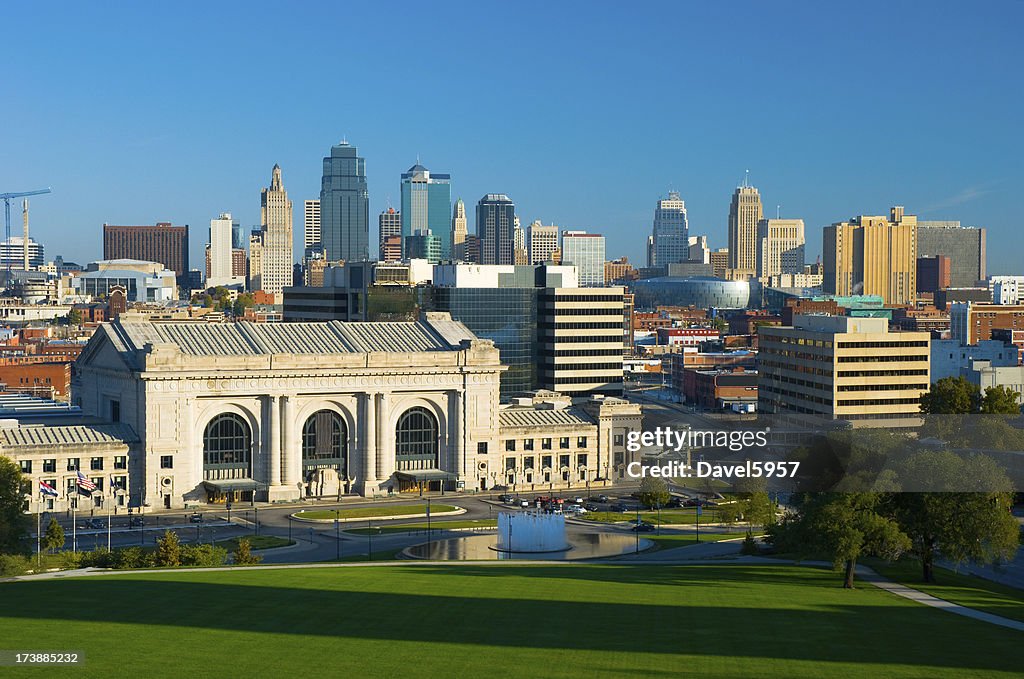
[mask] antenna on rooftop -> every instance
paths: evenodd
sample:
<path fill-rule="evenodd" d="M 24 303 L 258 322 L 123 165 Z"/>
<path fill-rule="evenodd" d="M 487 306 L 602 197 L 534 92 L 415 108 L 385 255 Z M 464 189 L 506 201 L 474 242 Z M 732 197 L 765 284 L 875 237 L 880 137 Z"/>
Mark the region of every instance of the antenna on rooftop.
<path fill-rule="evenodd" d="M 781 206 L 777 204 L 777 213 L 776 218 L 779 219 L 780 217 L 780 210 Z"/>

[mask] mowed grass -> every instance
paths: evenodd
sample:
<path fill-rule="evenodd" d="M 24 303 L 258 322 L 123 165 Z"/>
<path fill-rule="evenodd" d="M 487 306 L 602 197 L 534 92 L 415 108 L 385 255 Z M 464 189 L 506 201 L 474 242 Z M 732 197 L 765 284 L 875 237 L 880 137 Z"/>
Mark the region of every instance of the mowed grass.
<path fill-rule="evenodd" d="M 693 533 L 685 534 L 663 534 L 659 536 L 656 532 L 647 532 L 645 533 L 640 533 L 641 538 L 651 540 L 657 544 L 661 549 L 668 549 L 693 545 L 698 544 L 697 536 Z M 710 532 L 706 533 L 702 531 L 699 537 L 700 544 L 733 539 L 741 539 L 745 537 L 745 533 L 716 533 Z"/>
<path fill-rule="evenodd" d="M 230 552 L 234 552 L 237 549 L 239 540 L 244 539 L 249 541 L 251 550 L 260 550 L 281 547 L 295 544 L 295 541 L 275 536 L 261 535 L 257 536 L 253 535 L 243 536 L 217 541 L 215 545 L 226 549 Z"/>
<path fill-rule="evenodd" d="M 864 561 L 878 573 L 890 579 L 948 601 L 1004 617 L 1024 622 L 1024 590 L 1018 589 L 965 573 L 957 573 L 944 568 L 935 568 L 936 583 L 924 583 L 921 567 L 918 561 L 906 559 L 895 563 L 888 563 L 875 559 L 869 559 Z"/>
<path fill-rule="evenodd" d="M 1021 633 L 920 605 L 869 586 L 844 591 L 835 572 L 788 565 L 697 565 L 689 566 L 611 565 L 521 566 L 504 564 L 436 566 L 427 564 L 368 567 L 221 570 L 210 572 L 135 573 L 0 584 L 0 633 L 7 649 L 79 650 L 87 656 L 83 668 L 4 668 L 4 676 L 110 677 L 129 673 L 147 677 L 291 677 L 305 662 L 315 676 L 394 677 L 598 677 L 1019 677 Z"/>
<path fill-rule="evenodd" d="M 688 508 L 684 509 L 663 509 L 660 513 L 660 524 L 695 524 L 697 520 L 695 509 Z M 616 512 L 599 512 L 590 512 L 577 518 L 605 523 L 626 522 L 635 524 L 637 515 L 635 511 L 622 513 Z M 718 515 L 715 509 L 703 509 L 700 518 L 701 524 L 718 522 Z M 641 521 L 655 524 L 659 524 L 659 515 L 658 511 L 641 510 L 640 515 Z"/>
<path fill-rule="evenodd" d="M 359 507 L 347 509 L 342 509 L 337 512 L 333 510 L 311 510 L 296 512 L 295 517 L 304 519 L 325 520 L 332 520 L 336 518 L 345 519 L 383 517 L 426 514 L 427 504 L 415 504 L 413 505 L 379 506 Z M 431 514 L 449 513 L 458 510 L 455 506 L 431 503 Z"/>

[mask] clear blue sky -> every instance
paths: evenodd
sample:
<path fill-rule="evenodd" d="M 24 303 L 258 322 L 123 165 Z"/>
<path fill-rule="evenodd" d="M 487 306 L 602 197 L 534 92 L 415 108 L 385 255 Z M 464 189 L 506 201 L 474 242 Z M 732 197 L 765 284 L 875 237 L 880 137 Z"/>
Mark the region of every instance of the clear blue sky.
<path fill-rule="evenodd" d="M 53 255 L 86 263 L 101 256 L 101 223 L 190 223 L 194 267 L 199 267 L 210 218 L 229 210 L 248 228 L 259 221 L 259 193 L 278 162 L 295 209 L 296 236 L 301 245 L 301 200 L 318 197 L 322 156 L 344 136 L 366 157 L 374 243 L 377 212 L 399 201 L 399 174 L 417 161 L 453 177 L 453 196 L 462 196 L 470 209 L 485 192 L 509 193 L 525 226 L 535 219 L 606 234 L 609 254 L 642 262 L 656 199 L 674 187 L 687 202 L 692 233 L 708 233 L 713 246 L 725 246 L 729 198 L 747 168 L 768 213 L 805 219 L 810 257 L 820 252 L 821 226 L 858 214 L 883 214 L 895 203 L 925 219 L 952 219 L 989 227 L 989 272 L 1022 272 L 1020 198 L 1023 94 L 1020 2 L 952 3 L 673 2 L 277 3 L 14 3 L 4 10 L 0 192 L 52 186 L 55 193 L 32 200 L 34 233 Z"/>

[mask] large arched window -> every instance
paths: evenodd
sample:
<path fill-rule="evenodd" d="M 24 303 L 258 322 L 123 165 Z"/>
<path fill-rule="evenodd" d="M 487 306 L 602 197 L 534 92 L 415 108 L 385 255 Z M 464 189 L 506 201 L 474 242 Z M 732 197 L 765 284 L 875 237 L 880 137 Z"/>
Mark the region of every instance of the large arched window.
<path fill-rule="evenodd" d="M 302 455 L 304 472 L 322 469 L 335 469 L 338 473 L 339 477 L 343 477 L 347 462 L 348 438 L 348 428 L 342 416 L 331 410 L 321 410 L 310 416 L 304 424 L 302 434 Z"/>
<path fill-rule="evenodd" d="M 252 435 L 250 425 L 240 416 L 233 413 L 226 413 L 217 416 L 208 423 L 204 432 L 204 478 L 208 480 L 246 478 L 251 476 L 251 449 Z"/>
<path fill-rule="evenodd" d="M 422 407 L 413 407 L 402 414 L 398 421 L 396 429 L 396 466 L 399 471 L 427 469 L 438 469 L 439 447 L 439 424 L 433 413 Z"/>

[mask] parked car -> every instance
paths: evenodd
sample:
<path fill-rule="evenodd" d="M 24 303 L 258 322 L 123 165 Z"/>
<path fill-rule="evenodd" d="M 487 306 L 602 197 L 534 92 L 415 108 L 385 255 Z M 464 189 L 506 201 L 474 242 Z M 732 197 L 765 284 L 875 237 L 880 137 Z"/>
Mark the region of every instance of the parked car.
<path fill-rule="evenodd" d="M 625 505 L 620 504 L 616 503 L 618 504 L 613 504 L 609 507 L 609 511 L 623 513 L 627 511 L 627 509 Z"/>
<path fill-rule="evenodd" d="M 565 510 L 573 514 L 578 515 L 582 515 L 588 513 L 588 510 L 584 507 L 580 505 L 572 505 Z"/>
<path fill-rule="evenodd" d="M 514 502 L 516 500 L 513 495 L 507 494 L 502 494 L 497 497 L 499 501 L 506 504 Z"/>
<path fill-rule="evenodd" d="M 645 522 L 640 523 L 635 525 L 630 530 L 637 532 L 651 532 L 655 530 L 655 525 Z"/>
<path fill-rule="evenodd" d="M 581 505 L 585 502 L 585 498 L 581 496 L 577 496 L 572 500 L 577 504 Z"/>
<path fill-rule="evenodd" d="M 599 510 L 598 506 L 592 503 L 589 503 L 584 505 L 584 509 L 585 509 L 589 512 L 594 512 L 599 511 Z"/>
<path fill-rule="evenodd" d="M 202 523 L 204 519 L 202 514 L 197 512 L 190 515 L 189 520 L 190 523 Z"/>
<path fill-rule="evenodd" d="M 610 500 L 609 496 L 603 494 L 597 496 L 596 501 L 602 503 L 606 503 L 610 502 Z"/>
<path fill-rule="evenodd" d="M 130 518 L 128 523 L 129 527 L 144 527 L 144 518 L 139 516 L 135 516 Z"/>
<path fill-rule="evenodd" d="M 88 527 L 94 529 L 101 529 L 106 528 L 106 524 L 104 520 L 99 518 L 93 518 L 87 522 Z"/>
<path fill-rule="evenodd" d="M 522 508 L 528 508 L 532 505 L 531 501 L 526 499 L 523 499 L 519 501 L 519 506 Z"/>

